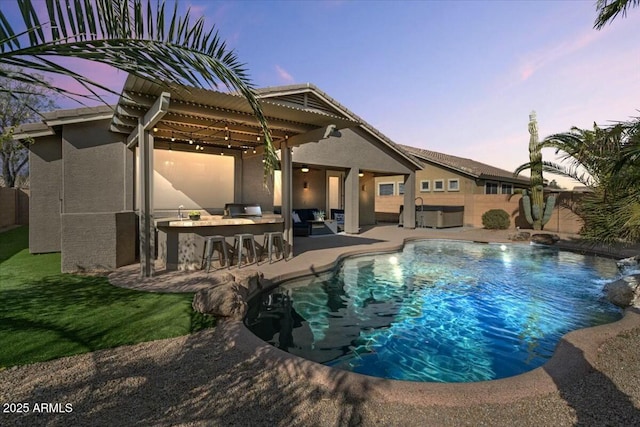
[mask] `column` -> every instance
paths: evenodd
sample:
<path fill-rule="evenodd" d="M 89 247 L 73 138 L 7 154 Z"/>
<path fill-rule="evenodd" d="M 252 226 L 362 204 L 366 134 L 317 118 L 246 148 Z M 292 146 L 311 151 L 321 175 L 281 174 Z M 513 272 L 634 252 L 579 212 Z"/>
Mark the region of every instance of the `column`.
<path fill-rule="evenodd" d="M 291 258 L 293 255 L 293 243 L 292 208 L 292 154 L 286 140 L 281 145 L 281 191 L 282 203 L 281 210 L 284 221 L 284 236 L 289 248 L 289 254 Z"/>
<path fill-rule="evenodd" d="M 349 234 L 355 234 L 359 233 L 359 192 L 360 188 L 359 175 L 359 167 L 351 167 L 347 172 L 345 179 L 345 232 Z"/>
<path fill-rule="evenodd" d="M 415 192 L 416 188 L 415 179 L 415 172 L 411 172 L 409 175 L 405 175 L 404 188 L 404 196 L 403 227 L 405 228 L 414 229 L 416 225 L 416 221 Z"/>

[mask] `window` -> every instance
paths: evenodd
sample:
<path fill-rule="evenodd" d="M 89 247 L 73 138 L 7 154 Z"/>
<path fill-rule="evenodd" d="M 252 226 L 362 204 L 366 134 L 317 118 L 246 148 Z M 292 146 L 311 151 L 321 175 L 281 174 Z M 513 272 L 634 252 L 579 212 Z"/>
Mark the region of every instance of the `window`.
<path fill-rule="evenodd" d="M 444 180 L 442 179 L 437 179 L 439 180 L 434 180 L 434 191 L 444 191 Z"/>
<path fill-rule="evenodd" d="M 394 195 L 395 189 L 395 184 L 393 183 L 379 183 L 378 186 L 378 195 L 381 196 L 390 196 Z"/>
<path fill-rule="evenodd" d="M 457 179 L 449 179 L 448 182 L 448 191 L 459 191 L 459 180 Z"/>
<path fill-rule="evenodd" d="M 404 195 L 404 183 L 402 182 L 398 182 L 398 194 L 400 195 Z"/>
<path fill-rule="evenodd" d="M 420 191 L 423 192 L 429 192 L 430 190 L 430 181 L 428 180 L 421 180 L 420 183 Z"/>
<path fill-rule="evenodd" d="M 498 183 L 494 182 L 486 182 L 485 185 L 485 194 L 498 194 Z"/>
<path fill-rule="evenodd" d="M 501 187 L 501 193 L 504 194 L 513 194 L 513 185 L 511 184 L 507 184 L 503 183 Z"/>

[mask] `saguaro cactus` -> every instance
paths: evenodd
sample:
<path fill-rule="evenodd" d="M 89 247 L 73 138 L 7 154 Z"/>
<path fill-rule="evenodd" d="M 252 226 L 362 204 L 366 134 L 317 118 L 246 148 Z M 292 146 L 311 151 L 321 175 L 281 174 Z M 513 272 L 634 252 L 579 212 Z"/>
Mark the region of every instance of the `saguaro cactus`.
<path fill-rule="evenodd" d="M 541 146 L 538 140 L 538 131 L 536 115 L 535 111 L 532 111 L 529 117 L 530 121 L 528 127 L 530 135 L 529 149 L 530 159 L 530 192 L 523 190 L 523 207 L 526 219 L 532 225 L 534 230 L 541 230 L 551 217 L 555 202 L 555 195 L 550 195 L 544 201 L 543 170 Z"/>

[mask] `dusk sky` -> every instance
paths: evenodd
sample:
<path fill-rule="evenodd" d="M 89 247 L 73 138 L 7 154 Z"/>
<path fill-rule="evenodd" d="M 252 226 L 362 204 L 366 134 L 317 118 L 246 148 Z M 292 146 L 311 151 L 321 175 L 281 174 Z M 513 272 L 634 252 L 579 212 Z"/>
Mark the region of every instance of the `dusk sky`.
<path fill-rule="evenodd" d="M 601 31 L 594 30 L 595 0 L 581 1 L 305 1 L 179 2 L 184 7 L 190 6 L 194 16 L 206 16 L 207 24 L 215 24 L 222 37 L 248 67 L 254 84 L 259 87 L 311 82 L 396 142 L 472 159 L 511 170 L 528 160 L 528 118 L 531 110 L 536 110 L 541 138 L 553 133 L 567 131 L 573 126 L 590 129 L 594 122 L 603 125 L 640 115 L 640 8 L 631 9 L 626 18 L 619 17 Z M 83 64 L 79 68 L 94 78 L 119 90 L 126 76 L 105 66 Z M 545 178 L 554 179 L 571 188 L 574 184 L 547 174 Z M 2 7 L 15 8 L 14 3 L 0 0 Z M 544 152 L 544 160 L 554 160 L 554 153 Z M 64 101 L 63 107 L 78 107 Z"/>

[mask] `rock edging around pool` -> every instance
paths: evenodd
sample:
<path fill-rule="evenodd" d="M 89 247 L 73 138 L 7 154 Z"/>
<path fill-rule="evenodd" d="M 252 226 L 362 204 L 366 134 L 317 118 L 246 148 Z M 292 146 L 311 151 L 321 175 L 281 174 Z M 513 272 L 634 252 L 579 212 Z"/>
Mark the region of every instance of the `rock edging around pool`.
<path fill-rule="evenodd" d="M 268 368 L 286 373 L 293 380 L 307 381 L 331 393 L 342 395 L 346 398 L 365 399 L 370 402 L 392 402 L 415 405 L 462 406 L 482 404 L 506 403 L 560 391 L 594 371 L 599 349 L 604 342 L 626 331 L 640 327 L 640 309 L 628 308 L 622 320 L 613 323 L 571 332 L 561 339 L 552 358 L 544 365 L 529 372 L 512 377 L 495 380 L 471 383 L 442 383 L 414 382 L 384 379 L 331 368 L 299 357 L 283 351 L 265 342 L 250 332 L 241 320 L 227 319 L 218 325 L 226 342 L 236 350 L 259 358 Z"/>
<path fill-rule="evenodd" d="M 308 272 L 293 272 L 268 281 L 260 272 L 248 270 L 228 273 L 220 285 L 196 292 L 193 303 L 194 309 L 224 318 L 218 325 L 227 342 L 238 350 L 258 357 L 272 369 L 282 370 L 292 377 L 311 382 L 332 392 L 374 400 L 423 405 L 466 406 L 473 404 L 505 403 L 556 392 L 594 371 L 600 346 L 606 341 L 626 331 L 640 327 L 640 309 L 627 307 L 623 318 L 616 322 L 570 332 L 561 338 L 551 359 L 543 366 L 517 376 L 495 380 L 472 383 L 424 383 L 383 379 L 335 369 L 307 360 L 283 351 L 263 341 L 247 329 L 243 322 L 247 309 L 247 299 L 290 278 L 308 276 Z M 393 252 L 399 250 L 410 241 L 426 240 L 422 238 L 407 238 L 402 244 L 373 251 L 359 250 L 342 254 L 333 262 L 323 267 L 316 267 L 315 274 L 327 272 L 338 266 L 344 258 L 364 254 Z"/>

